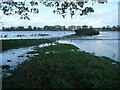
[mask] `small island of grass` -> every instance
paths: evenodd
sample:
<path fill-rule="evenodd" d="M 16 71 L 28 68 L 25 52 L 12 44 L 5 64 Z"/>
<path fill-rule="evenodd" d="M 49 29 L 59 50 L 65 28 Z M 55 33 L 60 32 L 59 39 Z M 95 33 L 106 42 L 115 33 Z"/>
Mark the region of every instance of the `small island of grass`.
<path fill-rule="evenodd" d="M 77 33 L 75 34 L 80 35 L 99 35 L 100 34 L 99 31 L 97 31 L 93 29 L 78 29 L 74 31 Z"/>

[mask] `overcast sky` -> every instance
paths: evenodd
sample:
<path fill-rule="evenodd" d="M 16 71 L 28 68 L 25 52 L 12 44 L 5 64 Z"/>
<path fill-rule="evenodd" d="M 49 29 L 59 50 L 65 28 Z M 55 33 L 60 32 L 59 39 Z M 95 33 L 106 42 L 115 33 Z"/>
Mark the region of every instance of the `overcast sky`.
<path fill-rule="evenodd" d="M 92 6 L 94 9 L 94 13 L 90 14 L 86 16 L 80 16 L 79 13 L 76 12 L 76 13 L 73 17 L 72 19 L 70 15 L 69 14 L 68 12 L 68 16 L 67 14 L 66 18 L 64 18 L 61 16 L 53 13 L 54 8 L 45 7 L 44 5 L 39 5 L 40 13 L 38 14 L 31 14 L 30 17 L 31 20 L 22 20 L 21 21 L 20 16 L 15 15 L 11 16 L 6 16 L 1 13 L 3 12 L 0 12 L 0 16 L 2 16 L 2 19 L 1 17 L 0 22 L 3 22 L 5 27 L 16 26 L 24 26 L 26 27 L 30 25 L 34 27 L 35 26 L 44 27 L 42 26 L 48 25 L 52 25 L 50 26 L 57 25 L 67 26 L 74 25 L 81 25 L 79 26 L 86 25 L 96 27 L 100 27 L 108 25 L 112 26 L 114 25 L 118 25 L 118 1 L 120 1 L 120 0 L 108 0 L 108 3 L 102 4 L 95 3 L 94 5 L 90 5 L 92 4 L 90 3 L 85 6 Z"/>

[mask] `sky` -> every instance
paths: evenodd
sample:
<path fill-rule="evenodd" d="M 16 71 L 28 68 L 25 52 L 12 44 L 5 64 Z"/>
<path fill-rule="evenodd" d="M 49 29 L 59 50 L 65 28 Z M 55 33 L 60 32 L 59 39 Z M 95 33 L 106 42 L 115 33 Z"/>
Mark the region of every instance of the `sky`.
<path fill-rule="evenodd" d="M 30 25 L 33 27 L 35 26 L 40 27 L 42 27 L 46 25 L 50 26 L 59 25 L 68 27 L 68 26 L 72 25 L 76 25 L 80 26 L 85 25 L 96 27 L 100 27 L 109 25 L 110 26 L 118 25 L 118 3 L 120 0 L 108 0 L 108 3 L 102 4 L 95 3 L 93 6 L 91 3 L 89 3 L 84 6 L 92 6 L 94 10 L 94 13 L 92 13 L 88 15 L 84 16 L 80 16 L 78 12 L 76 12 L 76 13 L 73 17 L 72 19 L 70 15 L 69 16 L 69 12 L 68 12 L 66 17 L 64 18 L 60 15 L 54 14 L 53 12 L 54 8 L 50 8 L 40 4 L 39 6 L 39 10 L 40 10 L 39 14 L 30 14 L 29 17 L 30 15 L 30 20 L 25 19 L 27 20 L 20 19 L 20 16 L 16 15 L 6 16 L 0 11 L 0 15 L 2 18 L 1 17 L 0 22 L 3 22 L 4 26 L 3 24 L 4 27 L 9 27 L 14 26 L 14 27 L 18 26 L 22 26 L 26 27 Z"/>

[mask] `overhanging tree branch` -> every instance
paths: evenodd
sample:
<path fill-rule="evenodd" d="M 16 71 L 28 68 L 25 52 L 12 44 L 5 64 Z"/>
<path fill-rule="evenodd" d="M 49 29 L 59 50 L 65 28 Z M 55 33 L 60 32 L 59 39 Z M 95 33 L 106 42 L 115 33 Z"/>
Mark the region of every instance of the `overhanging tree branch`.
<path fill-rule="evenodd" d="M 90 1 L 92 1 L 92 3 L 95 3 L 96 2 L 104 4 L 104 3 L 108 1 L 106 0 L 26 0 L 19 2 L 18 2 L 14 0 L 1 0 L 0 3 L 0 10 L 2 10 L 3 14 L 7 15 L 11 15 L 16 14 L 20 15 L 20 19 L 26 19 L 30 20 L 29 15 L 29 13 L 39 13 L 39 7 L 35 7 L 40 3 L 46 6 L 47 7 L 55 7 L 55 10 L 53 10 L 53 13 L 55 13 L 63 16 L 64 19 L 68 10 L 72 18 L 75 14 L 75 11 L 79 11 L 80 12 L 80 16 L 87 15 L 90 13 L 94 12 L 94 9 L 91 7 L 84 7 L 84 5 Z"/>

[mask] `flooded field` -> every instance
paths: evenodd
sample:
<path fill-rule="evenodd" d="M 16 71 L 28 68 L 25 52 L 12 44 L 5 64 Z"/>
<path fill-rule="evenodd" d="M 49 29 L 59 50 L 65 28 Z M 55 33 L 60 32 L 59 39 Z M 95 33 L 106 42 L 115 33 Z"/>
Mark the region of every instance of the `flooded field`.
<path fill-rule="evenodd" d="M 98 56 L 105 56 L 110 58 L 116 61 L 119 61 L 119 53 L 120 49 L 119 46 L 120 38 L 118 37 L 120 32 L 100 32 L 100 35 L 88 36 L 83 36 L 72 38 L 67 38 L 61 39 L 56 42 L 61 43 L 65 43 L 74 45 L 80 49 L 82 51 L 83 51 L 87 52 L 92 53 Z M 20 64 L 26 60 L 29 60 L 29 57 L 34 57 L 32 56 L 37 55 L 40 53 L 35 53 L 33 54 L 28 52 L 35 52 L 35 48 L 38 47 L 40 48 L 43 47 L 51 45 L 51 43 L 43 43 L 45 44 L 41 44 L 38 46 L 34 46 L 23 48 L 12 49 L 1 52 L 0 55 L 1 59 L 0 66 L 4 65 L 8 65 L 11 66 L 11 69 L 14 69 L 15 66 L 19 64 Z M 70 31 L 67 32 L 65 31 L 57 32 L 45 31 L 41 32 L 35 31 L 37 32 L 29 32 L 25 31 L 18 32 L 19 31 L 15 32 L 1 32 L 1 39 L 5 40 L 16 39 L 28 39 L 35 38 L 33 39 L 50 38 L 61 37 L 73 34 L 75 33 Z M 35 35 L 48 35 L 46 36 L 34 36 Z M 16 37 L 19 35 L 21 35 L 21 37 Z M 4 36 L 7 35 L 7 37 Z M 54 42 L 53 45 L 55 45 Z M 32 34 L 33 36 L 31 36 Z M 23 35 L 25 36 L 22 36 Z"/>

